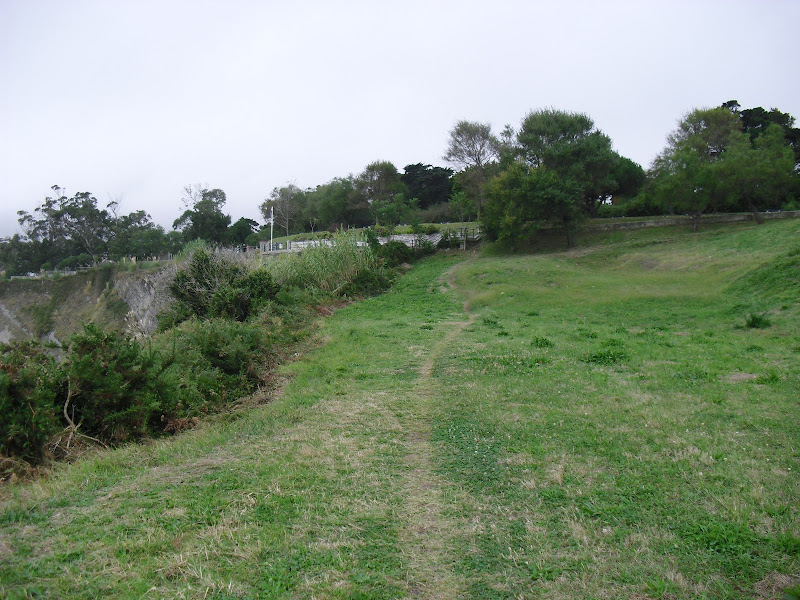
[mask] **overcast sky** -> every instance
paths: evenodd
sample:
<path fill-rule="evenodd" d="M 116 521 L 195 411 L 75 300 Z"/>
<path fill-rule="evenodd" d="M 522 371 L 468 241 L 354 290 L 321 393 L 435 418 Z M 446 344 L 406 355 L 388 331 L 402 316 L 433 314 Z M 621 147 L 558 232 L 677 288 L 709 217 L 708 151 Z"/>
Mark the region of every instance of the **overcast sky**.
<path fill-rule="evenodd" d="M 146 0 L 0 0 L 0 237 L 18 232 L 17 210 L 33 211 L 58 183 L 70 194 L 91 191 L 102 206 L 119 199 L 122 213 L 143 209 L 168 230 L 181 211 L 182 187 L 199 182 L 226 191 L 226 211 L 235 220 L 243 216 L 262 221 L 257 207 L 273 188 L 291 182 L 305 189 L 360 170 L 373 160 L 390 160 L 399 168 L 418 162 L 441 166 L 449 131 L 459 119 L 491 123 L 496 133 L 507 123 L 516 127 L 529 111 L 549 107 L 588 114 L 621 153 L 646 167 L 663 147 L 666 135 L 686 111 L 737 99 L 743 108 L 774 107 L 800 118 L 800 88 L 796 52 L 800 7 L 798 0 L 471 1 Z"/>

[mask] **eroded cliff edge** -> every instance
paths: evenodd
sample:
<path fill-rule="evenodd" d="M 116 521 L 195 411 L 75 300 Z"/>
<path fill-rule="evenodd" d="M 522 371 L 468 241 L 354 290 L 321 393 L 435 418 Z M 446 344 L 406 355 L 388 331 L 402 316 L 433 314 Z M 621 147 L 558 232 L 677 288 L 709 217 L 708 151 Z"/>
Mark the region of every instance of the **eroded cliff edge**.
<path fill-rule="evenodd" d="M 60 344 L 82 328 L 83 323 L 90 322 L 137 337 L 151 335 L 157 329 L 157 315 L 166 308 L 170 301 L 167 287 L 175 272 L 173 263 L 158 268 L 129 270 L 113 265 L 104 265 L 96 269 L 54 279 L 18 279 L 0 282 L 0 342 L 9 343 L 18 341 L 35 340 Z"/>

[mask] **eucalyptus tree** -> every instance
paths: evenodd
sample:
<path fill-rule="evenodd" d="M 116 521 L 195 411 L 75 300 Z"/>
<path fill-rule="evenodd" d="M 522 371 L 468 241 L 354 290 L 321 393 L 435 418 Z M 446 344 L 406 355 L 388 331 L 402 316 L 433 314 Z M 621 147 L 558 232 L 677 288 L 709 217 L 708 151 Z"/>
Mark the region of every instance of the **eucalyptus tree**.
<path fill-rule="evenodd" d="M 33 214 L 22 211 L 18 212 L 20 224 L 30 241 L 41 246 L 41 255 L 46 261 L 54 264 L 72 254 L 85 253 L 93 257 L 94 262 L 105 252 L 111 232 L 112 220 L 107 210 L 98 208 L 96 199 L 90 192 L 80 192 L 69 198 L 61 186 L 53 185 L 52 189 L 56 195 L 46 197 L 42 205 L 36 208 Z"/>
<path fill-rule="evenodd" d="M 461 170 L 458 177 L 461 187 L 469 192 L 475 200 L 479 215 L 483 204 L 483 187 L 488 179 L 488 171 L 490 164 L 496 161 L 498 157 L 498 141 L 492 133 L 490 124 L 460 120 L 450 132 L 447 147 L 443 159 Z"/>
<path fill-rule="evenodd" d="M 261 213 L 265 221 L 268 221 L 272 214 L 274 222 L 284 229 L 285 235 L 291 235 L 293 227 L 302 208 L 305 198 L 304 192 L 298 186 L 293 183 L 288 183 L 287 185 L 273 188 L 270 194 L 259 207 Z"/>

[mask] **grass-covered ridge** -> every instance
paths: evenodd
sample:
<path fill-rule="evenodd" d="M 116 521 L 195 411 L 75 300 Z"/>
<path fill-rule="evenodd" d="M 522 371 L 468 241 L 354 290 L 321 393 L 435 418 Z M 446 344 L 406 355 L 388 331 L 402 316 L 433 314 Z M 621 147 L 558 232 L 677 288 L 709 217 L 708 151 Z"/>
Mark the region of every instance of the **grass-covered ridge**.
<path fill-rule="evenodd" d="M 0 514 L 0 594 L 14 597 L 419 598 L 780 598 L 783 589 L 800 582 L 800 551 L 798 393 L 800 386 L 800 312 L 797 289 L 785 283 L 796 271 L 797 221 L 718 228 L 692 235 L 676 229 L 619 232 L 591 239 L 574 251 L 510 257 L 440 254 L 417 265 L 386 294 L 340 309 L 321 325 L 322 347 L 281 371 L 291 380 L 280 399 L 236 418 L 225 418 L 172 439 L 119 449 L 59 470 L 49 481 L 7 487 Z M 769 327 L 747 327 L 751 312 L 768 317 Z"/>

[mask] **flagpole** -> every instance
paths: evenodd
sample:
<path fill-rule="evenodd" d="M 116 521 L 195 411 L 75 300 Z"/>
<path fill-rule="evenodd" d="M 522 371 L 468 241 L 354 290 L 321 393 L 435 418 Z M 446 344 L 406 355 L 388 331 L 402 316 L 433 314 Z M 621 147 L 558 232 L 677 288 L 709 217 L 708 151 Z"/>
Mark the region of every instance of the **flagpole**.
<path fill-rule="evenodd" d="M 273 229 L 274 223 L 273 208 L 275 208 L 271 206 L 270 209 L 270 252 L 274 251 L 273 250 Z"/>

